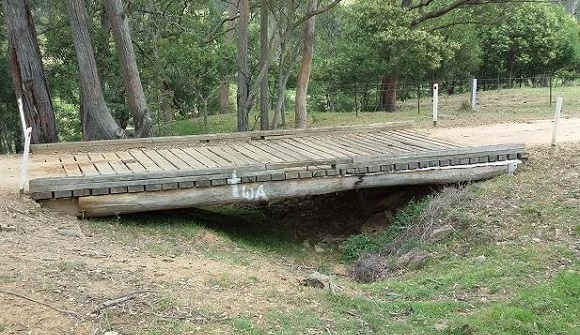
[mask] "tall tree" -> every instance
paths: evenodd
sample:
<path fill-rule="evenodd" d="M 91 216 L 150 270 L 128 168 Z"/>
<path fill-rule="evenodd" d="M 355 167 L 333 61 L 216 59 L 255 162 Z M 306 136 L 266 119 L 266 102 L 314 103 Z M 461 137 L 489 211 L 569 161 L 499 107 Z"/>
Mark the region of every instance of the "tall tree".
<path fill-rule="evenodd" d="M 230 114 L 232 111 L 232 107 L 230 101 L 230 75 L 228 69 L 224 68 L 222 72 L 224 79 L 220 87 L 219 94 L 219 98 L 220 114 Z M 228 17 L 226 23 L 225 30 L 225 44 L 233 44 L 234 40 L 235 17 L 237 13 L 236 6 L 232 3 L 228 3 L 227 8 Z"/>
<path fill-rule="evenodd" d="M 307 128 L 307 94 L 309 81 L 311 70 L 314 47 L 315 16 L 311 16 L 306 21 L 304 25 L 303 36 L 303 50 L 301 63 L 297 81 L 295 113 L 295 128 Z M 309 0 L 308 5 L 307 13 L 312 13 L 318 8 L 318 0 Z"/>
<path fill-rule="evenodd" d="M 27 125 L 32 127 L 31 143 L 48 143 L 57 141 L 56 122 L 51 99 L 44 71 L 40 50 L 36 36 L 36 31 L 31 13 L 29 0 L 4 0 L 2 1 L 8 33 L 8 49 L 10 57 L 14 91 L 17 98 L 22 98 Z"/>
<path fill-rule="evenodd" d="M 67 0 L 67 10 L 69 18 L 71 31 L 73 36 L 73 42 L 77 58 L 80 73 L 82 122 L 84 140 L 112 139 L 122 137 L 124 132 L 115 121 L 106 105 L 101 85 L 98 74 L 94 51 L 91 42 L 87 22 L 84 0 Z"/>
<path fill-rule="evenodd" d="M 148 137 L 151 135 L 152 123 L 141 82 L 131 38 L 128 21 L 127 17 L 124 12 L 121 0 L 105 0 L 105 7 L 113 33 L 116 48 L 120 63 L 120 67 L 127 98 L 128 105 L 131 112 L 135 128 L 135 137 Z"/>
<path fill-rule="evenodd" d="M 239 14 L 238 23 L 238 80 L 237 103 L 237 125 L 238 131 L 247 131 L 249 124 L 249 114 L 251 103 L 249 100 L 250 94 L 250 73 L 248 59 L 248 51 L 249 37 L 248 32 L 249 28 L 250 14 L 249 0 L 239 0 L 238 7 Z"/>
<path fill-rule="evenodd" d="M 265 74 L 261 80 L 260 85 L 260 129 L 265 130 L 269 129 L 269 117 L 270 105 L 269 80 L 268 75 L 270 56 L 269 33 L 269 20 L 270 0 L 262 0 L 260 11 L 260 68 L 266 67 Z"/>

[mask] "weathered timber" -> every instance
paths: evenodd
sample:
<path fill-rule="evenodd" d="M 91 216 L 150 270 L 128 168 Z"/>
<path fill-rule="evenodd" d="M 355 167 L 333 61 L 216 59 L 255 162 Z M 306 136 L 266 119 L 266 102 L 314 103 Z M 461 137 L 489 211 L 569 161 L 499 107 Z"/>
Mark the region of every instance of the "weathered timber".
<path fill-rule="evenodd" d="M 407 122 L 396 122 L 382 124 L 359 126 L 345 126 L 299 129 L 289 129 L 248 132 L 226 133 L 183 136 L 162 137 L 131 139 L 108 140 L 85 142 L 71 142 L 40 144 L 35 144 L 31 145 L 31 153 L 48 153 L 92 151 L 107 150 L 114 148 L 117 150 L 121 150 L 159 146 L 169 146 L 192 145 L 196 143 L 225 142 L 223 141 L 248 141 L 262 139 L 280 139 L 286 137 L 294 138 L 320 134 L 333 133 L 354 133 L 361 132 L 390 130 L 411 128 L 412 124 Z"/>
<path fill-rule="evenodd" d="M 329 193 L 353 189 L 423 184 L 441 184 L 488 179 L 508 172 L 508 167 L 507 165 L 496 165 L 465 167 L 461 169 L 445 168 L 421 170 L 409 170 L 395 173 L 375 174 L 334 178 L 329 177 L 313 179 L 311 178 L 280 181 L 272 181 L 243 185 L 235 185 L 190 189 L 178 189 L 169 191 L 117 194 L 83 197 L 78 199 L 78 214 L 86 216 L 103 216 L 146 211 L 228 203 L 262 201 L 267 201 L 300 196 Z"/>

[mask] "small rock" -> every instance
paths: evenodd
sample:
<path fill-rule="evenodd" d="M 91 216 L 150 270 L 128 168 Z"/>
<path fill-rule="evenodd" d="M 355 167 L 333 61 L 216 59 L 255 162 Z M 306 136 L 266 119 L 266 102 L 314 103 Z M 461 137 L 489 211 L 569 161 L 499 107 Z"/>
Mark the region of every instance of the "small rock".
<path fill-rule="evenodd" d="M 434 229 L 431 233 L 429 238 L 433 241 L 440 241 L 444 239 L 452 233 L 454 229 L 453 227 L 449 225 L 445 225 L 445 226 L 438 228 Z"/>
<path fill-rule="evenodd" d="M 397 258 L 396 265 L 400 268 L 406 268 L 412 270 L 418 270 L 424 267 L 426 263 L 432 256 L 430 253 L 424 251 L 418 250 L 412 250 L 407 253 Z"/>
<path fill-rule="evenodd" d="M 303 246 L 308 249 L 311 248 L 311 245 L 309 241 L 307 240 L 306 239 L 303 243 Z"/>
<path fill-rule="evenodd" d="M 320 273 L 316 270 L 315 272 L 311 274 L 306 278 L 301 281 L 300 280 L 300 285 L 310 287 L 318 288 L 322 289 L 326 286 L 325 283 L 329 281 L 329 277 Z"/>
<path fill-rule="evenodd" d="M 486 257 L 484 255 L 480 255 L 480 256 L 474 258 L 474 262 L 481 263 L 485 262 L 486 261 Z"/>
<path fill-rule="evenodd" d="M 315 252 L 318 253 L 324 253 L 325 251 L 325 249 L 323 248 L 318 244 L 317 243 L 314 247 Z"/>
<path fill-rule="evenodd" d="M 108 331 L 103 334 L 105 335 L 119 335 L 119 333 L 115 331 Z"/>

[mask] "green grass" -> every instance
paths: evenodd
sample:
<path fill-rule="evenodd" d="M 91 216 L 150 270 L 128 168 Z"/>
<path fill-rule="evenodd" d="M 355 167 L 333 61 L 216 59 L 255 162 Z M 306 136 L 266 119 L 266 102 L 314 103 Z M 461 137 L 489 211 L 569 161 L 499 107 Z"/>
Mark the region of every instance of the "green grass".
<path fill-rule="evenodd" d="M 444 127 L 459 126 L 465 126 L 509 122 L 527 122 L 540 119 L 552 119 L 555 107 L 555 100 L 557 96 L 562 96 L 564 100 L 562 117 L 580 117 L 580 101 L 576 98 L 580 91 L 580 87 L 571 86 L 553 88 L 553 103 L 550 104 L 549 88 L 533 88 L 527 87 L 515 89 L 506 89 L 490 91 L 479 91 L 476 111 L 467 110 L 461 107 L 469 100 L 469 93 L 450 95 L 441 94 L 439 100 L 439 117 L 438 126 Z M 429 127 L 432 123 L 432 111 L 431 98 L 421 98 L 418 110 L 416 98 L 399 103 L 397 111 L 393 113 L 379 112 L 362 112 L 357 116 L 353 111 L 332 113 L 328 112 L 309 112 L 309 126 L 314 127 L 369 124 L 389 122 L 410 121 L 419 127 Z M 232 132 L 236 130 L 236 114 L 227 115 L 210 115 L 208 119 L 208 128 L 204 127 L 203 118 L 198 118 L 174 121 L 161 127 L 161 135 L 185 135 L 211 133 Z M 294 120 L 294 109 L 286 108 L 287 127 L 292 129 Z M 257 114 L 254 110 L 250 116 L 250 130 L 258 130 Z"/>
<path fill-rule="evenodd" d="M 460 201 L 444 209 L 437 218 L 443 224 L 452 225 L 456 231 L 445 240 L 425 246 L 434 256 L 422 270 L 394 271 L 384 280 L 368 284 L 358 284 L 336 268 L 348 266 L 340 261 L 340 251 L 328 251 L 322 255 L 306 250 L 260 212 L 232 207 L 218 208 L 219 213 L 245 218 L 249 225 L 221 225 L 200 221 L 182 213 L 157 213 L 88 221 L 83 229 L 93 229 L 93 236 L 106 236 L 131 248 L 136 247 L 156 255 L 202 256 L 238 269 L 238 274 L 225 273 L 206 280 L 200 285 L 190 289 L 204 292 L 203 313 L 210 316 L 205 323 L 197 325 L 180 321 L 158 320 L 150 324 L 149 334 L 229 333 L 240 334 L 549 334 L 579 334 L 580 296 L 580 221 L 580 144 L 566 144 L 553 149 L 546 147 L 530 147 L 530 160 L 512 177 L 506 176 L 468 186 Z M 445 119 L 454 125 L 552 117 L 550 106 L 541 98 L 521 104 L 516 113 L 510 111 L 514 102 L 541 89 L 501 90 L 494 107 L 489 103 L 478 112 L 449 111 L 456 117 Z M 332 275 L 338 286 L 336 293 L 297 285 L 298 278 L 308 275 L 316 267 Z M 320 124 L 338 124 L 363 120 L 371 122 L 373 117 L 404 118 L 410 111 L 395 114 L 373 113 L 352 119 L 354 114 L 317 114 Z M 565 116 L 579 112 L 572 98 L 578 88 L 563 89 L 565 99 Z M 265 268 L 273 272 L 272 278 L 290 276 L 285 282 L 261 277 L 258 270 Z M 179 299 L 170 300 L 173 308 L 190 308 L 183 300 L 184 292 Z M 164 283 L 168 288 L 164 295 L 178 294 L 171 283 Z M 236 305 L 225 307 L 227 295 L 235 297 Z M 61 264 L 62 269 L 77 269 L 73 264 Z M 204 240 L 207 235 L 214 236 L 216 241 L 209 243 Z M 483 254 L 486 261 L 475 261 Z"/>

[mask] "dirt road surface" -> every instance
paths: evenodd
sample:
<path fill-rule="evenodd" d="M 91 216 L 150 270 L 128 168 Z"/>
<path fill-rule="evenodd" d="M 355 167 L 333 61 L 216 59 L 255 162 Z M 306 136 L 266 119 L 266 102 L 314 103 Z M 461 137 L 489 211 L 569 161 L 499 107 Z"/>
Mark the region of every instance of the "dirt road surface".
<path fill-rule="evenodd" d="M 89 223 L 41 208 L 30 199 L 18 197 L 18 184 L 21 156 L 0 156 L 0 307 L 0 334 L 103 334 L 112 329 L 122 334 L 138 333 L 151 326 L 144 323 L 154 320 L 186 317 L 203 326 L 204 318 L 227 318 L 243 312 L 243 303 L 259 306 L 265 302 L 255 301 L 255 297 L 266 296 L 272 289 L 296 295 L 296 283 L 303 274 L 290 264 L 274 264 L 265 257 L 257 256 L 245 265 L 213 260 L 198 252 L 193 252 L 176 255 L 160 256 L 144 246 L 155 237 L 137 235 L 131 240 L 124 240 L 113 232 L 96 231 Z M 432 128 L 424 130 L 433 135 L 466 145 L 479 145 L 504 143 L 549 144 L 551 140 L 552 122 L 548 120 L 526 123 L 505 124 L 466 128 Z M 138 300 L 134 299 L 129 311 L 92 312 L 100 303 L 133 291 L 142 291 Z M 580 142 L 580 119 L 562 119 L 558 142 Z M 222 248 L 236 248 L 216 236 L 205 234 L 179 243 L 197 246 L 208 244 L 223 244 Z M 224 273 L 228 274 L 228 279 L 241 284 L 231 290 L 206 285 L 223 277 Z M 181 302 L 177 311 L 168 304 L 159 307 L 166 298 Z M 227 333 L 232 329 L 222 329 L 216 329 L 216 333 Z M 209 311 L 225 311 L 223 315 L 213 315 Z M 249 284 L 248 278 L 260 278 Z M 157 294 L 147 293 L 147 289 Z"/>
<path fill-rule="evenodd" d="M 522 123 L 512 123 L 470 127 L 440 128 L 433 128 L 427 129 L 427 132 L 437 137 L 447 139 L 459 144 L 470 145 L 490 145 L 499 144 L 522 143 L 529 145 L 550 144 L 552 140 L 553 120 L 539 120 Z M 571 142 L 576 142 L 580 141 L 580 119 L 576 118 L 561 119 L 558 128 L 556 143 Z"/>

